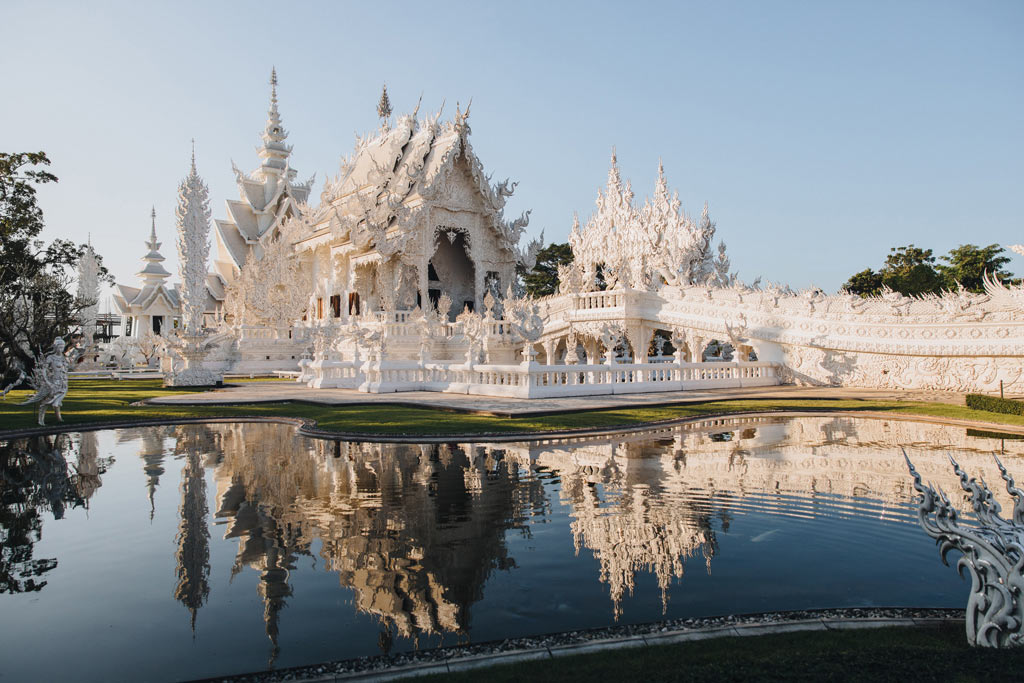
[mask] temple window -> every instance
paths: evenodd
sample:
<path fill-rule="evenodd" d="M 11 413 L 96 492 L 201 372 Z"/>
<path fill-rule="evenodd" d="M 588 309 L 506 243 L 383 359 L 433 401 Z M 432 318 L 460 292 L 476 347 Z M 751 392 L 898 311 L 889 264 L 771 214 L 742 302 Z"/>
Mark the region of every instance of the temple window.
<path fill-rule="evenodd" d="M 330 298 L 330 306 L 333 318 L 339 318 L 341 315 L 341 295 L 332 295 Z"/>
<path fill-rule="evenodd" d="M 353 292 L 349 294 L 348 303 L 348 311 L 349 315 L 360 315 L 360 298 L 358 293 Z"/>
<path fill-rule="evenodd" d="M 323 297 L 317 297 L 317 319 L 324 319 L 324 314 Z"/>

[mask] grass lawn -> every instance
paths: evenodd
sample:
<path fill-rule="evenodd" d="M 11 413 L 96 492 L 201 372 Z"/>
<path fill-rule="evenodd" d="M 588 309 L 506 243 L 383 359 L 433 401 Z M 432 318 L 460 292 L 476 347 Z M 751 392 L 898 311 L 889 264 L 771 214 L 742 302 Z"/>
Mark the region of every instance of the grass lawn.
<path fill-rule="evenodd" d="M 426 677 L 419 680 L 511 682 L 516 681 L 835 681 L 1018 681 L 1024 668 L 1024 649 L 998 651 L 967 647 L 963 625 L 944 625 L 938 628 L 897 627 L 846 631 L 820 631 L 714 639 L 670 645 L 625 649 L 499 666 L 443 676 Z"/>
<path fill-rule="evenodd" d="M 388 435 L 443 435 L 523 432 L 639 425 L 648 422 L 726 413 L 786 410 L 815 410 L 873 411 L 910 416 L 918 415 L 979 421 L 989 423 L 1024 426 L 1024 416 L 1000 414 L 941 403 L 861 400 L 804 399 L 800 400 L 778 399 L 725 400 L 683 405 L 612 409 L 531 417 L 510 418 L 449 412 L 436 409 L 377 404 L 342 406 L 321 406 L 302 403 L 274 403 L 233 406 L 196 406 L 130 405 L 147 398 L 184 392 L 181 388 L 162 388 L 160 380 L 82 380 L 72 380 L 61 410 L 66 424 L 99 424 L 125 420 L 168 419 L 200 417 L 278 416 L 307 418 L 316 421 L 319 428 L 332 431 Z M 12 391 L 0 404 L 0 431 L 36 426 L 34 406 L 21 406 L 16 404 L 31 394 L 27 391 Z M 54 424 L 51 411 L 47 417 L 47 424 Z"/>

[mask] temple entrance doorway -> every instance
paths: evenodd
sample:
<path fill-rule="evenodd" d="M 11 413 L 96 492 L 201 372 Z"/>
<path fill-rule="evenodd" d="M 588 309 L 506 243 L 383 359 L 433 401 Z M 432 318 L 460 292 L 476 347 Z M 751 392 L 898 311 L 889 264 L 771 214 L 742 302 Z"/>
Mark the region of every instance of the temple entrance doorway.
<path fill-rule="evenodd" d="M 436 247 L 428 268 L 428 293 L 433 301 L 433 290 L 448 294 L 452 301 L 451 310 L 444 312 L 451 321 L 467 307 L 472 311 L 475 307 L 476 296 L 475 287 L 475 267 L 468 254 L 468 245 L 465 233 L 439 227 L 435 241 Z"/>

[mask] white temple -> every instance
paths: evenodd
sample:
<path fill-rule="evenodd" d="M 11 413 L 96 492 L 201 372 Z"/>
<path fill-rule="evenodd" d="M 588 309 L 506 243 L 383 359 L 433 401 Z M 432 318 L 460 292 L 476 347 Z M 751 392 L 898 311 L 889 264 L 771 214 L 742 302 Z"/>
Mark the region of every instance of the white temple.
<path fill-rule="evenodd" d="M 576 219 L 569 237 L 575 263 L 559 269 L 560 292 L 537 301 L 523 296 L 516 268 L 531 268 L 542 243 L 520 244 L 530 212 L 509 221 L 503 211 L 516 183 L 493 183 L 470 145 L 469 108 L 447 121 L 415 112 L 393 119 L 386 91 L 378 108 L 382 123 L 375 133 L 359 140 L 337 175 L 326 182 L 316 206 L 308 203 L 313 180 L 297 184 L 278 108 L 276 73 L 272 73 L 270 107 L 257 169 L 246 176 L 235 168 L 240 199 L 227 202 L 228 218 L 216 221 L 213 271 L 205 280 L 210 299 L 205 325 L 220 332 L 221 347 L 205 361 L 219 371 L 250 372 L 293 371 L 310 387 L 340 387 L 372 392 L 427 390 L 525 398 L 771 385 L 780 383 L 985 391 L 1020 380 L 1024 367 L 1024 289 L 988 282 L 986 295 L 961 291 L 912 299 L 890 291 L 874 298 L 742 283 L 733 272 L 706 206 L 696 221 L 684 212 L 660 165 L 653 196 L 638 204 L 628 181 L 622 181 L 613 152 L 606 188 L 598 195 L 595 213 L 582 225 Z M 118 306 L 140 326 L 155 330 L 178 315 L 179 303 L 167 285 L 153 229 L 140 288 L 119 287 Z M 711 342 L 732 347 L 733 361 L 709 360 Z"/>
<path fill-rule="evenodd" d="M 145 244 L 148 252 L 142 257 L 143 267 L 137 274 L 140 281 L 137 287 L 121 284 L 115 284 L 113 299 L 118 312 L 123 317 L 122 336 L 138 338 L 147 334 L 160 335 L 181 326 L 181 303 L 178 286 L 168 282 L 171 275 L 162 264 L 166 260 L 160 252 L 161 242 L 157 241 L 156 226 L 156 213 L 154 208 L 151 213 L 152 226 L 149 239 Z M 204 308 L 205 325 L 212 326 L 219 324 L 224 287 L 212 273 L 206 277 L 206 302 Z"/>

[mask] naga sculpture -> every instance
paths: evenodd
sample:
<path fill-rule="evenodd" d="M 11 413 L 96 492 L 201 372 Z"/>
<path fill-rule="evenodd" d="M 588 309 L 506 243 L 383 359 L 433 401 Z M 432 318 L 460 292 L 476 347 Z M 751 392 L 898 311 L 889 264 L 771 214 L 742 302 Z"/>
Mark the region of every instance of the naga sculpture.
<path fill-rule="evenodd" d="M 61 404 L 68 390 L 68 374 L 70 366 L 70 360 L 65 353 L 65 341 L 59 337 L 54 340 L 51 351 L 37 360 L 35 367 L 29 381 L 35 393 L 19 405 L 38 404 L 37 417 L 39 426 L 45 426 L 45 414 L 48 407 L 52 407 L 58 422 L 62 422 L 61 409 Z"/>
<path fill-rule="evenodd" d="M 970 503 L 979 524 L 968 526 L 959 524 L 957 512 L 944 492 L 922 484 L 922 480 L 904 451 L 904 456 L 914 481 L 914 488 L 922 495 L 917 504 L 920 526 L 939 543 L 942 560 L 946 565 L 949 550 L 959 550 L 963 555 L 957 565 L 959 572 L 968 571 L 973 582 L 966 610 L 966 632 L 969 645 L 985 647 L 1024 647 L 1024 510 L 1024 492 L 1018 488 L 998 457 L 994 457 L 1008 492 L 1015 499 L 1012 517 L 1008 521 L 1000 515 L 1001 507 L 984 481 L 969 477 L 954 459 L 950 458 L 963 490 L 970 494 Z"/>

